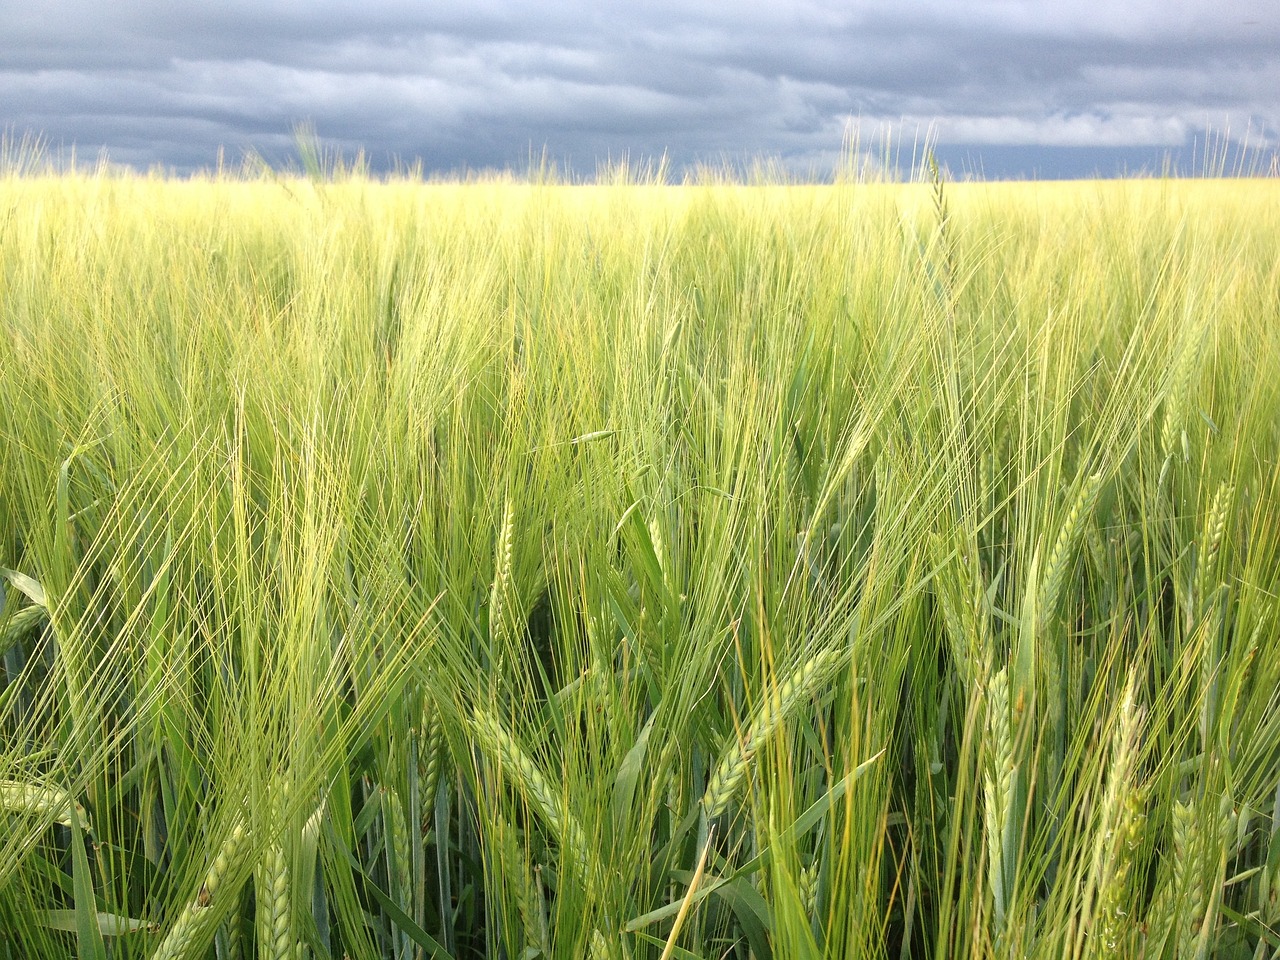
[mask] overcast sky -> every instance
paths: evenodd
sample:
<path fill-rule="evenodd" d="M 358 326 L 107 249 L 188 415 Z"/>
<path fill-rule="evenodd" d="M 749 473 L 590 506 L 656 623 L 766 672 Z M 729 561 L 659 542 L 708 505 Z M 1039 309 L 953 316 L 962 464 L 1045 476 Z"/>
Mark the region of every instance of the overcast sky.
<path fill-rule="evenodd" d="M 779 157 L 793 171 L 831 170 L 852 117 L 866 145 L 894 129 L 906 144 L 932 128 L 940 155 L 954 171 L 1048 178 L 1155 166 L 1168 153 L 1187 166 L 1207 127 L 1273 150 L 1280 142 L 1280 3 L 1275 0 L 993 0 L 894 2 L 764 2 L 753 0 L 610 3 L 570 0 L 453 2 L 226 0 L 214 3 L 63 0 L 0 0 L 0 124 L 17 134 L 42 133 L 54 153 L 75 144 L 78 155 L 92 157 L 105 147 L 111 160 L 144 168 L 160 163 L 181 172 L 214 165 L 220 145 L 234 162 L 252 148 L 276 164 L 291 157 L 294 126 L 309 121 L 325 142 L 349 151 L 364 146 L 376 168 L 420 159 L 428 171 L 526 167 L 542 150 L 561 165 L 588 174 L 603 160 L 668 155 L 674 168 Z"/>

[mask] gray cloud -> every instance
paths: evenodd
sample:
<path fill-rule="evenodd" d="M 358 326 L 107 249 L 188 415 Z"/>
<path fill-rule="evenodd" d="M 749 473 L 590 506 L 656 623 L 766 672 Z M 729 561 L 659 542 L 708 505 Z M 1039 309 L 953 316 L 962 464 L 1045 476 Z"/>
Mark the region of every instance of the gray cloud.
<path fill-rule="evenodd" d="M 0 125 L 43 133 L 52 145 L 76 143 L 82 156 L 104 146 L 113 160 L 144 167 L 158 163 L 185 170 L 212 165 L 220 145 L 233 157 L 250 148 L 279 159 L 291 152 L 293 124 L 310 120 L 324 138 L 349 150 L 364 146 L 377 165 L 420 157 L 429 169 L 521 166 L 543 150 L 587 173 L 606 157 L 668 155 L 676 165 L 758 155 L 780 156 L 793 169 L 832 164 L 851 117 L 871 140 L 889 129 L 913 136 L 931 127 L 942 153 L 985 160 L 1002 156 L 1053 176 L 1055 150 L 1078 166 L 1077 150 L 1142 152 L 1177 151 L 1208 126 L 1244 133 L 1263 148 L 1280 143 L 1280 21 L 1269 0 L 1237 0 L 1228 11 L 1208 0 L 1055 3 L 1011 0 L 965 3 L 926 0 L 898 13 L 887 3 L 737 1 L 728 16 L 722 3 L 696 2 L 601 6 L 583 1 L 413 4 L 378 0 L 361 4 L 275 0 L 201 5 L 155 1 L 115 5 L 66 0 L 36 5 L 0 0 Z"/>

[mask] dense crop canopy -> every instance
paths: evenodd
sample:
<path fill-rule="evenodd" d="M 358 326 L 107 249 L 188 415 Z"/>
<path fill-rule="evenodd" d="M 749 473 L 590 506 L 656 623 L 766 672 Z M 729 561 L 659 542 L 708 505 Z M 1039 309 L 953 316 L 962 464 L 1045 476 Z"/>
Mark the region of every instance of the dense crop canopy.
<path fill-rule="evenodd" d="M 1280 189 L 1266 181 L 987 185 L 693 186 L 432 185 L 272 178 L 183 182 L 72 175 L 0 178 L 0 958 L 751 957 L 1273 957 L 1280 948 Z"/>

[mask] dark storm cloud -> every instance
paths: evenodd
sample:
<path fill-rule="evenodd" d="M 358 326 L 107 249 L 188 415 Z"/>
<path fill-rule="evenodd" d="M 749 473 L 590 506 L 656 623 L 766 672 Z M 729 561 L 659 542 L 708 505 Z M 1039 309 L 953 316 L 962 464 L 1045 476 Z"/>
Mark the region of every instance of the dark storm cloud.
<path fill-rule="evenodd" d="M 931 126 L 942 149 L 1014 156 L 1027 149 L 1177 149 L 1207 126 L 1250 132 L 1255 143 L 1274 146 L 1280 130 L 1280 19 L 1269 0 L 1239 0 L 1226 12 L 1209 0 L 1154 3 L 923 2 L 900 14 L 887 4 L 738 2 L 733 4 L 656 3 L 605 8 L 581 0 L 474 4 L 243 2 L 203 5 L 150 2 L 111 6 L 74 0 L 22 5 L 0 0 L 0 124 L 43 133 L 52 145 L 76 143 L 82 155 L 104 145 L 116 162 L 188 169 L 211 165 L 221 144 L 232 157 L 251 147 L 272 158 L 289 153 L 295 123 L 310 120 L 324 138 L 348 149 L 365 146 L 377 163 L 420 157 L 429 169 L 523 165 L 542 150 L 588 173 L 605 157 L 670 155 L 676 165 L 763 154 L 781 157 L 794 168 L 831 166 L 851 116 L 871 140 L 888 128 L 911 136 Z M 1043 152 L 1036 170 L 1051 176 L 1052 156 Z"/>

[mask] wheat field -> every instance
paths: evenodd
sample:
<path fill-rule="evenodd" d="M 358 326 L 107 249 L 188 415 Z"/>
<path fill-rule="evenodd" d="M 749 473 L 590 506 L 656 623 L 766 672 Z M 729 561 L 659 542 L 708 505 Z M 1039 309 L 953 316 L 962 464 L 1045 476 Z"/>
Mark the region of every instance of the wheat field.
<path fill-rule="evenodd" d="M 363 175 L 193 178 L 0 174 L 0 939 L 0 959 L 26 958 L 593 958 L 1280 958 L 1280 185 L 1271 180 L 789 185 L 378 181 Z"/>

